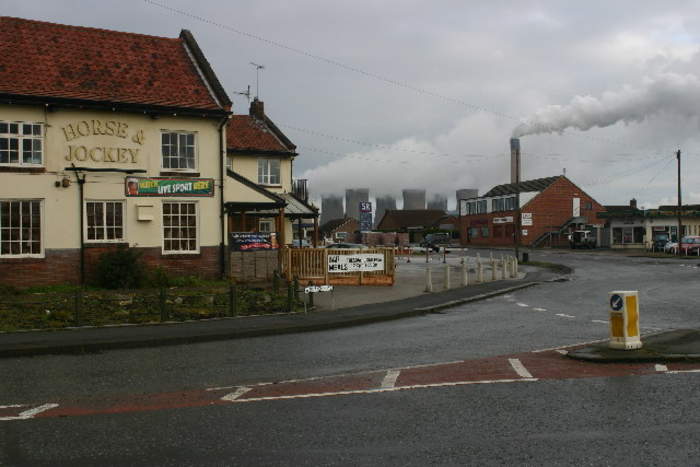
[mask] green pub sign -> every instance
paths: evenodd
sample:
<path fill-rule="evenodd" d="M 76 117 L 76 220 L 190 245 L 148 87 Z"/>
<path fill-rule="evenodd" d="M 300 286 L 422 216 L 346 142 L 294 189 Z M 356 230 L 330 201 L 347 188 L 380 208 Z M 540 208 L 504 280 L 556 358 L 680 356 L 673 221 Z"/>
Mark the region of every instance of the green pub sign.
<path fill-rule="evenodd" d="M 212 197 L 214 194 L 214 179 L 208 178 L 181 178 L 159 177 L 127 177 L 125 181 L 125 192 L 126 196 L 137 197 Z"/>

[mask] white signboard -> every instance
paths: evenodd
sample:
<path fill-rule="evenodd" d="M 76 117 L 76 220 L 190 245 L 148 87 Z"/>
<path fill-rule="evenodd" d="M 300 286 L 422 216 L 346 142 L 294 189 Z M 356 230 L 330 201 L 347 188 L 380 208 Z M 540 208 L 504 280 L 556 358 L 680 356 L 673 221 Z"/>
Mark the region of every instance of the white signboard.
<path fill-rule="evenodd" d="M 376 254 L 365 254 L 334 254 L 328 255 L 328 263 L 327 265 L 329 273 L 367 272 L 372 271 L 384 271 L 384 255 L 380 253 Z"/>
<path fill-rule="evenodd" d="M 497 217 L 493 219 L 493 223 L 496 224 L 512 223 L 513 221 L 513 217 L 511 216 L 507 216 L 505 217 Z"/>
<path fill-rule="evenodd" d="M 521 226 L 532 226 L 533 224 L 532 213 L 522 213 L 521 218 Z"/>
<path fill-rule="evenodd" d="M 522 229 L 522 234 L 523 236 L 527 236 L 528 234 L 528 230 L 526 229 Z"/>
<path fill-rule="evenodd" d="M 320 286 L 309 286 L 305 287 L 304 292 L 307 294 L 311 293 L 326 292 L 332 292 L 333 290 L 333 286 L 331 285 L 322 285 Z"/>
<path fill-rule="evenodd" d="M 577 197 L 572 199 L 572 213 L 573 217 L 578 217 L 581 215 L 580 212 L 580 198 L 577 198 Z"/>

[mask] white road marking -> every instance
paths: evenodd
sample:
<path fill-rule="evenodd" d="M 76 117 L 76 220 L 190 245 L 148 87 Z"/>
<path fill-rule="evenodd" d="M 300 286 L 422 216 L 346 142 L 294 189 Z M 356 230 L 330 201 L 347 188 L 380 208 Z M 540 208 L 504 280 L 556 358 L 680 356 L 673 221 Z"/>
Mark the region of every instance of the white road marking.
<path fill-rule="evenodd" d="M 700 373 L 700 369 L 695 369 L 693 370 L 677 370 L 669 371 L 665 372 L 668 374 L 672 374 L 691 373 Z"/>
<path fill-rule="evenodd" d="M 397 370 L 388 370 L 381 384 L 381 388 L 391 388 L 395 387 L 398 378 L 401 372 Z"/>
<path fill-rule="evenodd" d="M 370 394 L 406 390 L 428 388 L 459 386 L 477 384 L 493 384 L 506 383 L 537 382 L 537 378 L 519 379 L 482 380 L 474 381 L 466 381 L 428 384 L 403 386 L 396 386 L 392 388 L 384 388 L 360 390 L 355 390 L 321 393 L 302 394 L 282 396 L 270 396 L 242 399 L 231 401 L 236 403 L 253 402 L 271 400 L 284 400 L 304 398 L 312 398 L 359 394 Z"/>
<path fill-rule="evenodd" d="M 0 405 L 0 409 L 15 408 L 22 407 L 25 405 L 23 404 L 11 404 L 9 405 Z"/>
<path fill-rule="evenodd" d="M 556 316 L 567 318 L 575 318 L 575 316 L 570 315 L 562 313 L 557 313 Z"/>
<path fill-rule="evenodd" d="M 603 320 L 599 320 L 595 319 L 596 320 L 591 320 L 591 322 L 595 323 L 604 324 L 608 324 L 608 321 Z"/>
<path fill-rule="evenodd" d="M 591 341 L 577 343 L 548 348 L 530 351 L 533 353 L 540 353 L 550 351 L 554 351 L 570 347 L 574 347 L 587 345 L 597 343 L 608 341 L 607 337 L 606 339 L 602 339 Z"/>
<path fill-rule="evenodd" d="M 510 364 L 517 374 L 523 378 L 532 379 L 533 377 L 531 373 L 526 369 L 519 359 L 515 358 L 508 359 Z"/>
<path fill-rule="evenodd" d="M 666 365 L 660 364 L 656 364 L 655 367 L 655 371 L 660 372 L 666 372 L 668 371 L 668 367 Z"/>
<path fill-rule="evenodd" d="M 233 402 L 234 401 L 246 393 L 253 389 L 252 387 L 241 386 L 234 392 L 221 397 L 221 400 L 229 401 Z"/>
<path fill-rule="evenodd" d="M 20 412 L 17 416 L 12 416 L 0 417 L 0 421 L 11 420 L 24 420 L 32 418 L 38 414 L 54 408 L 59 406 L 59 404 L 53 403 L 48 403 L 37 407 Z"/>
<path fill-rule="evenodd" d="M 535 307 L 531 309 L 535 310 L 533 311 L 546 312 L 547 310 L 547 309 L 539 307 Z"/>
<path fill-rule="evenodd" d="M 567 355 L 568 353 L 568 351 L 563 349 L 559 349 L 555 350 L 555 351 L 563 355 Z"/>
<path fill-rule="evenodd" d="M 530 306 L 524 303 L 519 302 L 518 301 L 517 306 L 524 307 L 528 307 Z"/>

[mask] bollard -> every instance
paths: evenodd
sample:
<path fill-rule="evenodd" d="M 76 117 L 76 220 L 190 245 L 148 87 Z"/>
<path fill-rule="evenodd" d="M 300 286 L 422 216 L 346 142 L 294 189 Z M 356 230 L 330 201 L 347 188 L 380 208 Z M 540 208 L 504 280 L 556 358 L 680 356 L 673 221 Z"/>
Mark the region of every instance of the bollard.
<path fill-rule="evenodd" d="M 308 302 L 309 308 L 315 307 L 314 306 L 314 294 L 315 293 L 311 292 L 307 295 L 309 295 L 309 299 Z M 309 281 L 308 284 L 308 286 L 312 286 L 314 285 L 313 281 Z"/>
<path fill-rule="evenodd" d="M 464 247 L 462 247 L 461 252 L 461 258 L 460 263 L 463 264 L 465 263 L 465 254 Z"/>
<path fill-rule="evenodd" d="M 427 267 L 429 268 L 426 268 L 426 281 L 425 292 L 433 292 L 431 268 Z"/>
<path fill-rule="evenodd" d="M 449 290 L 450 288 L 450 267 L 447 263 L 445 266 L 445 290 Z"/>
<path fill-rule="evenodd" d="M 466 287 L 469 283 L 468 276 L 468 264 L 463 262 L 461 266 L 462 269 L 461 274 L 462 286 Z"/>
<path fill-rule="evenodd" d="M 497 268 L 496 261 L 493 257 L 493 255 L 492 254 L 490 259 L 491 263 L 491 280 L 493 281 L 497 280 Z"/>
<path fill-rule="evenodd" d="M 236 301 L 236 286 L 233 282 L 229 285 L 228 302 L 228 315 L 231 317 L 235 316 L 237 312 Z"/>
<path fill-rule="evenodd" d="M 479 256 L 477 254 L 477 278 L 479 283 L 483 283 L 484 281 L 483 268 L 483 264 L 482 264 Z"/>
<path fill-rule="evenodd" d="M 612 291 L 610 294 L 610 335 L 609 348 L 613 349 L 630 350 L 642 348 L 639 332 L 639 318 L 638 291 Z"/>
<path fill-rule="evenodd" d="M 273 273 L 272 283 L 272 287 L 273 293 L 276 297 L 279 293 L 279 285 L 280 277 L 276 269 Z"/>
<path fill-rule="evenodd" d="M 443 264 L 446 264 L 446 254 L 447 252 L 446 247 L 443 247 Z"/>
<path fill-rule="evenodd" d="M 517 257 L 515 257 L 513 258 L 514 264 L 514 278 L 517 278 L 519 274 L 518 265 L 519 267 L 519 261 Z"/>
<path fill-rule="evenodd" d="M 297 278 L 296 277 L 293 281 L 294 299 L 297 304 L 300 300 L 299 299 L 299 282 Z"/>

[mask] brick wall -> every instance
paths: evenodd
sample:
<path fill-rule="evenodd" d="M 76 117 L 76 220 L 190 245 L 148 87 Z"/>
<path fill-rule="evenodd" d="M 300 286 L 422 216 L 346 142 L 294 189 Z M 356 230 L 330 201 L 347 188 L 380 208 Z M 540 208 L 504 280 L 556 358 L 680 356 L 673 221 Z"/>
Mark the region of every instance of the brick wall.
<path fill-rule="evenodd" d="M 14 258 L 0 259 L 0 283 L 20 287 L 38 285 L 75 284 L 79 283 L 80 273 L 80 249 L 56 249 L 46 250 L 44 258 Z M 200 247 L 200 254 L 190 255 L 161 255 L 161 248 L 137 248 L 143 253 L 142 259 L 148 267 L 160 266 L 173 276 L 196 276 L 209 279 L 219 278 L 219 247 Z M 100 255 L 107 251 L 116 249 L 117 245 L 101 245 L 90 245 L 85 248 L 85 267 L 86 281 L 89 282 L 94 273 L 95 268 Z"/>
<path fill-rule="evenodd" d="M 521 236 L 521 244 L 526 246 L 537 240 L 541 235 L 549 231 L 556 230 L 573 216 L 572 210 L 573 198 L 580 197 L 581 216 L 586 218 L 586 223 L 593 224 L 602 222 L 597 218 L 597 212 L 604 211 L 604 207 L 565 177 L 561 177 L 523 207 L 520 212 L 532 214 L 533 225 L 520 227 L 528 231 L 528 236 Z M 493 224 L 493 218 L 515 217 L 515 211 L 504 211 L 495 213 L 467 216 L 462 216 L 460 224 L 460 237 L 462 244 L 466 244 L 490 246 L 509 246 L 514 244 L 514 238 L 512 234 L 514 230 L 513 224 Z M 489 237 L 485 238 L 481 236 L 467 240 L 467 231 L 470 226 L 476 227 L 486 226 L 489 230 Z M 554 239 L 554 245 L 568 244 L 564 235 Z M 592 208 L 586 209 L 590 202 Z M 496 235 L 493 234 L 496 226 Z"/>

